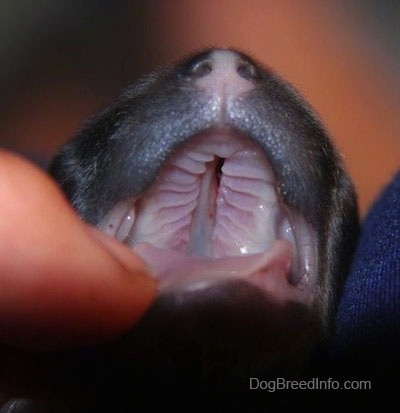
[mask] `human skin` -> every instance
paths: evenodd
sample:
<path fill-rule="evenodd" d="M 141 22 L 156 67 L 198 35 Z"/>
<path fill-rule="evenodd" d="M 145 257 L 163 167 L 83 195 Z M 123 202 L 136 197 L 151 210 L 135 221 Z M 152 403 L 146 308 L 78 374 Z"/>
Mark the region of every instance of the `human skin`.
<path fill-rule="evenodd" d="M 156 295 L 157 285 L 141 260 L 121 244 L 82 222 L 69 205 L 52 180 L 41 170 L 23 158 L 6 151 L 0 151 L 0 343 L 32 351 L 69 349 L 106 341 L 119 336 L 132 327 L 148 309 Z"/>

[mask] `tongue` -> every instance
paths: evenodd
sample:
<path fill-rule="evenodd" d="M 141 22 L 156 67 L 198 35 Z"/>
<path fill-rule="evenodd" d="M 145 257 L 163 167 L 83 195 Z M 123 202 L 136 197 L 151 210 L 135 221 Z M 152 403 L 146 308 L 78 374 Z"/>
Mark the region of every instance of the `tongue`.
<path fill-rule="evenodd" d="M 290 242 L 283 240 L 276 240 L 267 251 L 258 254 L 223 258 L 218 259 L 191 255 L 178 251 L 155 247 L 147 243 L 139 243 L 133 250 L 146 261 L 159 281 L 161 293 L 173 290 L 195 291 L 207 288 L 216 283 L 233 279 L 246 280 L 251 283 L 266 291 L 273 292 L 276 299 L 283 299 L 287 297 L 289 291 L 294 288 L 289 282 L 292 257 L 292 248 Z"/>

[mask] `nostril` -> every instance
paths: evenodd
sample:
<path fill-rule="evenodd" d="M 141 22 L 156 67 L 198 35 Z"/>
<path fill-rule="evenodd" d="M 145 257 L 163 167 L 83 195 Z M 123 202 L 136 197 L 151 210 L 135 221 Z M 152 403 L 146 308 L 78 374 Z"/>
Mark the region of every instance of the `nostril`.
<path fill-rule="evenodd" d="M 255 65 L 250 62 L 241 60 L 238 65 L 237 68 L 237 73 L 243 78 L 247 80 L 254 81 L 256 81 L 260 79 L 260 74 L 258 70 Z"/>
<path fill-rule="evenodd" d="M 207 75 L 212 72 L 212 66 L 211 62 L 207 60 L 207 61 L 200 62 L 193 66 L 192 70 L 192 76 L 198 78 L 203 77 Z"/>
<path fill-rule="evenodd" d="M 182 69 L 182 72 L 185 77 L 190 77 L 195 79 L 204 77 L 211 73 L 213 69 L 212 66 L 212 62 L 208 55 L 201 54 L 192 59 L 187 63 L 186 63 Z"/>

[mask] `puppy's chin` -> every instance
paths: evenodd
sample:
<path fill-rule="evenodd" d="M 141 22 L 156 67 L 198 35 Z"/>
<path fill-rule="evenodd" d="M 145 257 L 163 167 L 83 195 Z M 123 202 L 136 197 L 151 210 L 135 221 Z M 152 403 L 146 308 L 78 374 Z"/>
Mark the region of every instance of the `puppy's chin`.
<path fill-rule="evenodd" d="M 313 309 L 295 302 L 279 302 L 256 286 L 241 280 L 230 280 L 209 287 L 200 291 L 170 291 L 160 296 L 145 317 L 129 334 L 107 347 L 107 383 L 118 383 L 117 393 L 124 393 L 135 383 L 153 388 L 158 385 L 165 390 L 170 386 L 184 388 L 188 385 L 192 388 L 222 390 L 247 390 L 249 378 L 254 376 L 267 378 L 297 375 L 307 360 L 319 334 L 319 320 Z M 98 376 L 100 385 L 102 378 Z"/>
<path fill-rule="evenodd" d="M 34 360 L 25 356 L 23 365 L 19 366 L 11 359 L 8 368 L 11 373 L 19 369 L 28 373 L 24 376 L 18 375 L 17 391 L 13 390 L 12 394 L 55 402 L 55 409 L 43 410 L 39 404 L 39 411 L 76 412 L 108 411 L 131 412 L 139 401 L 158 409 L 168 406 L 183 406 L 182 410 L 172 411 L 210 411 L 216 399 L 224 405 L 221 411 L 227 411 L 225 404 L 250 403 L 258 403 L 259 395 L 263 404 L 265 392 L 255 395 L 249 388 L 250 379 L 270 380 L 279 377 L 292 378 L 300 375 L 320 336 L 320 314 L 312 308 L 298 302 L 280 301 L 270 293 L 247 281 L 235 279 L 219 282 L 202 289 L 170 289 L 160 295 L 144 318 L 125 335 L 105 345 L 64 354 L 37 355 Z M 187 409 L 187 401 L 196 403 L 195 407 Z M 203 410 L 196 410 L 196 405 L 205 406 Z"/>

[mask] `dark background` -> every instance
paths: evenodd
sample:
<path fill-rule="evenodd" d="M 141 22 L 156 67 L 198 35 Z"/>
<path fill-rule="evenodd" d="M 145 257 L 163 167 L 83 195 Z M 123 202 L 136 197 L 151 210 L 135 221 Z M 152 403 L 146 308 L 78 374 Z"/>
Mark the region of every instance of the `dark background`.
<path fill-rule="evenodd" d="M 152 67 L 180 57 L 183 53 L 211 45 L 238 47 L 272 67 L 296 86 L 318 111 L 344 157 L 347 167 L 357 186 L 362 212 L 366 210 L 382 187 L 387 183 L 400 164 L 400 23 L 400 2 L 377 0 L 270 0 L 150 0 L 144 1 L 98 0 L 0 0 L 0 146 L 19 152 L 44 165 L 60 145 L 77 130 L 83 121 L 117 95 L 121 88 Z"/>

